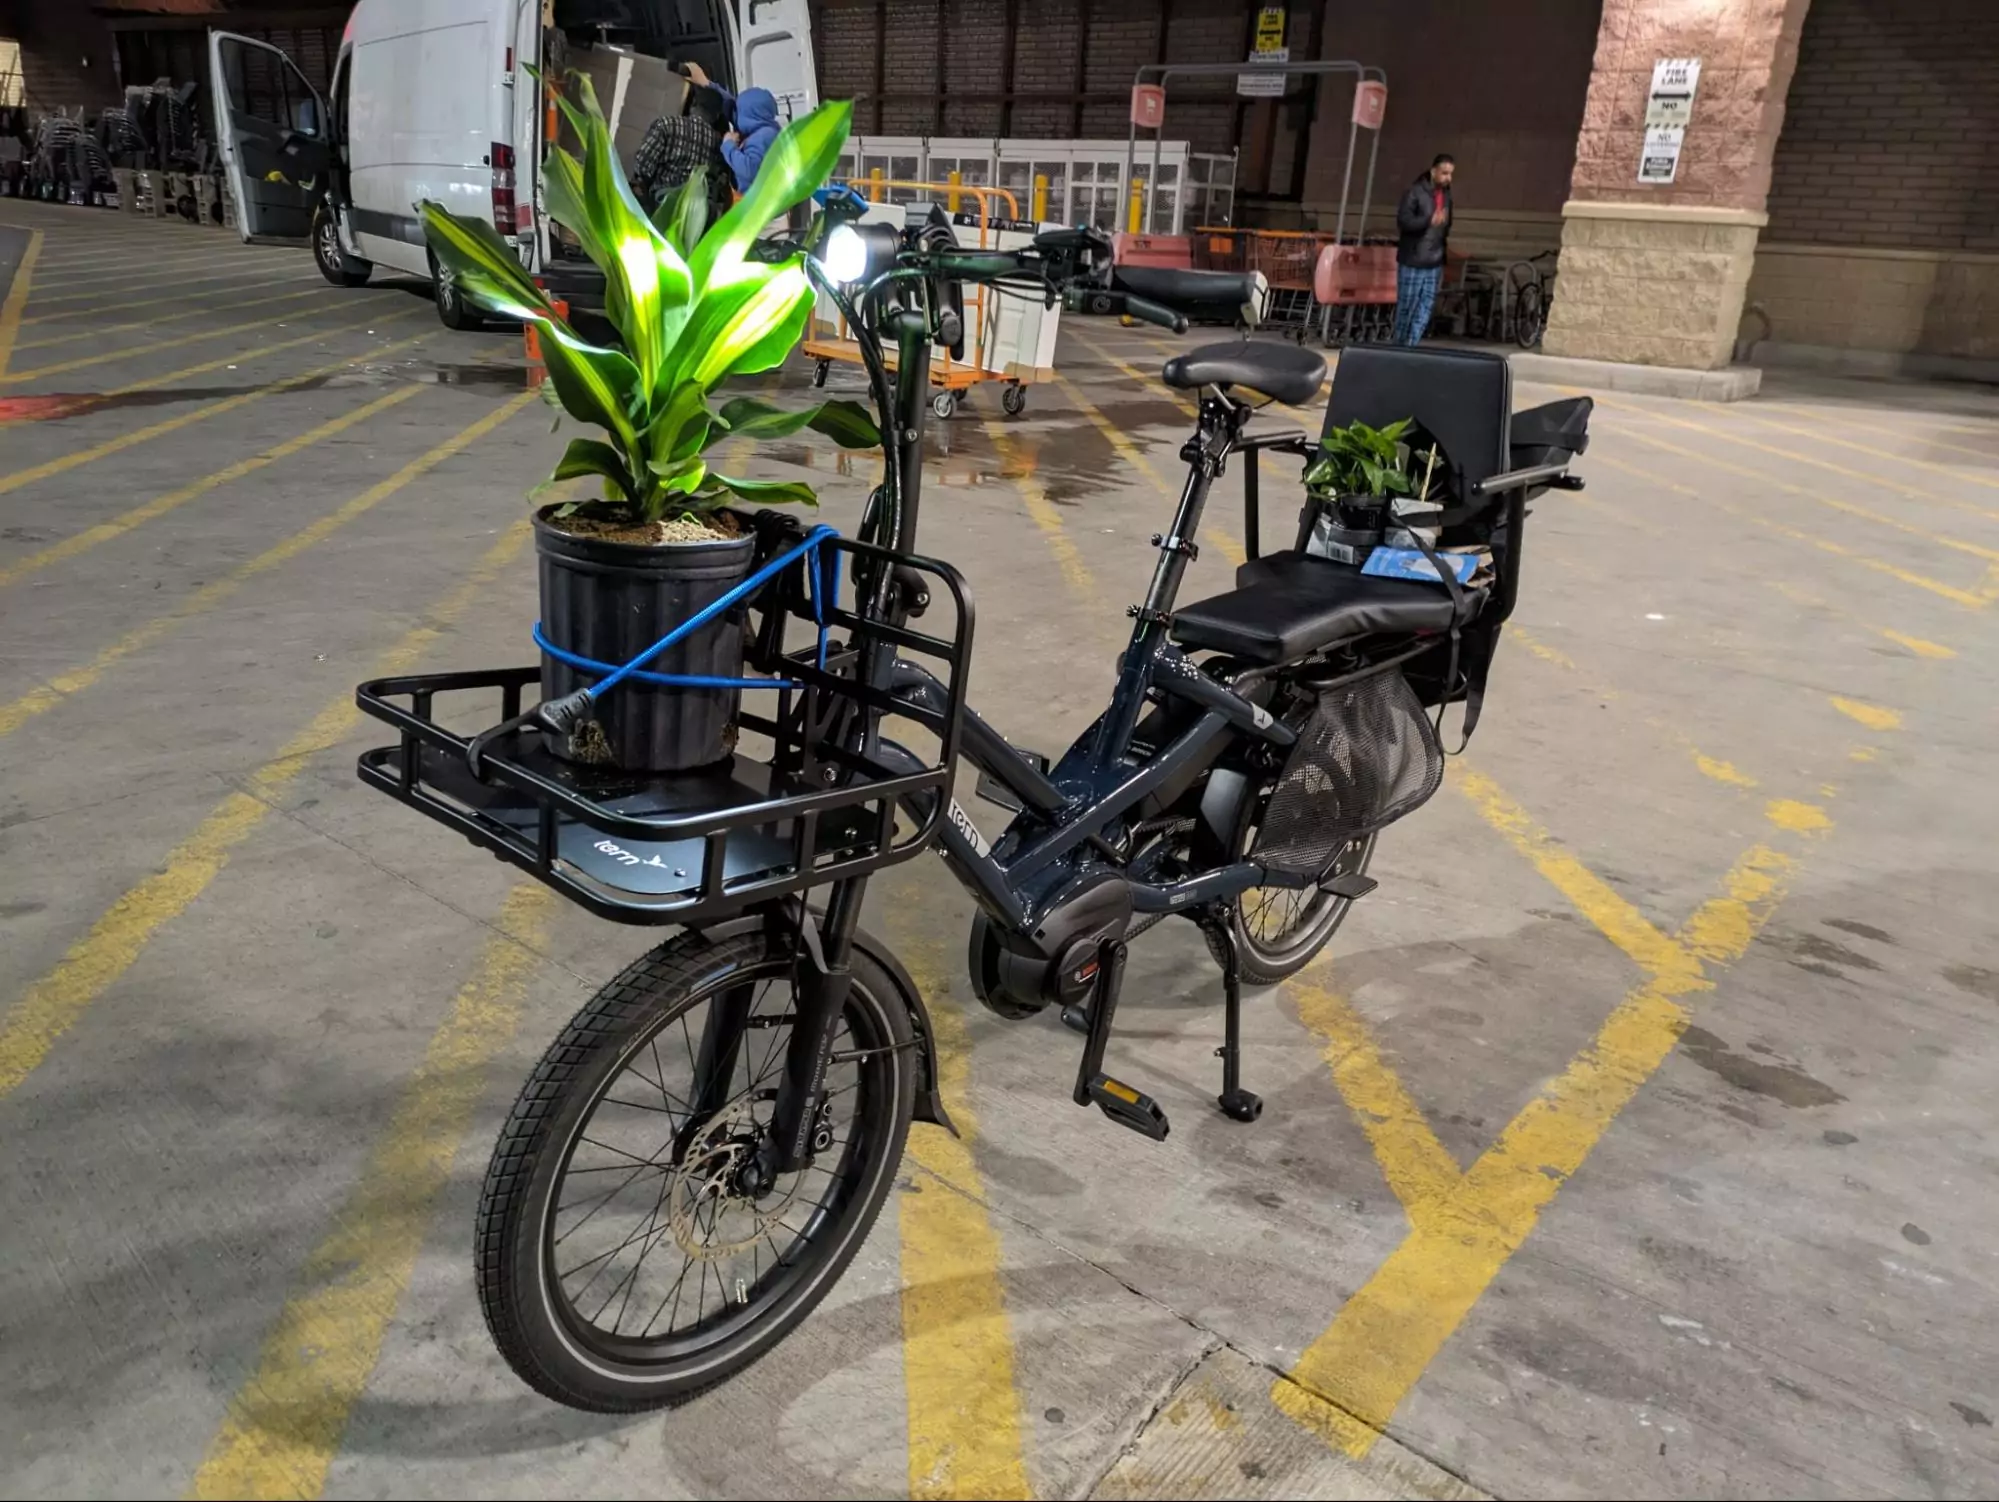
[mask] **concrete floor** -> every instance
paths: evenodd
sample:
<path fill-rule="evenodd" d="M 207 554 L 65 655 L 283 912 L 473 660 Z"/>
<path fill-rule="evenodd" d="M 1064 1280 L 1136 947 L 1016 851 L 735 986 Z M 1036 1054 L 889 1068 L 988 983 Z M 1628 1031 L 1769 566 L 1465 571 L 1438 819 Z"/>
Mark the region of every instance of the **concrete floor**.
<path fill-rule="evenodd" d="M 915 1128 L 898 1195 L 838 1292 L 777 1358 L 677 1413 L 616 1422 L 557 1409 L 519 1386 L 488 1344 L 468 1277 L 471 1218 L 491 1136 L 523 1076 L 566 1017 L 648 939 L 570 910 L 355 782 L 352 684 L 385 668 L 526 661 L 535 583 L 517 523 L 562 440 L 521 400 L 514 338 L 443 333 L 417 288 L 326 288 L 301 250 L 242 248 L 217 233 L 8 201 L 0 225 L 0 361 L 0 1490 L 9 1495 L 1990 1495 L 1999 1484 L 1999 1213 L 1996 1209 L 1999 812 L 1989 748 L 1999 739 L 1999 402 L 1985 389 L 1781 381 L 1728 409 L 1624 397 L 1600 402 L 1585 496 L 1547 496 L 1531 526 L 1524 595 L 1475 743 L 1436 800 L 1384 837 L 1368 897 L 1317 968 L 1248 1008 L 1246 1080 L 1269 1104 L 1254 1128 L 1213 1112 L 1218 986 L 1197 936 L 1168 925 L 1137 945 L 1115 1056 L 1174 1116 L 1158 1146 L 1066 1103 L 1077 1041 L 1048 1018 L 1009 1026 L 972 1003 L 961 969 L 970 905 L 927 858 L 877 882 L 870 922 L 906 956 L 936 1011 L 964 1144 Z M 1168 506 L 1184 416 L 1154 383 L 1161 340 L 1096 324 L 1065 333 L 1061 381 L 1008 423 L 986 395 L 935 435 L 925 545 L 966 570 L 981 603 L 975 698 L 1019 743 L 1055 751 L 1092 718 Z M 852 525 L 867 473 L 790 444 L 752 463 L 823 484 L 829 520 Z M 1222 588 L 1240 519 L 1222 502 L 1193 588 Z"/>

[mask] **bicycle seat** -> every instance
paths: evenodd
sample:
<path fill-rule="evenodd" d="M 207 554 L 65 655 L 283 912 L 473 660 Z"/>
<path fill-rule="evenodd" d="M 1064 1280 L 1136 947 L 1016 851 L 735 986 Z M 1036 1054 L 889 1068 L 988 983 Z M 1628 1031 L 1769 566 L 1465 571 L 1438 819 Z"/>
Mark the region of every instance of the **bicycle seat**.
<path fill-rule="evenodd" d="M 1448 631 L 1452 623 L 1452 600 L 1440 585 L 1368 576 L 1353 567 L 1289 550 L 1246 562 L 1238 569 L 1236 590 L 1179 609 L 1174 615 L 1171 635 L 1184 647 L 1219 651 L 1262 666 L 1294 661 L 1334 643 L 1374 634 L 1422 634 Z M 1476 614 L 1484 599 L 1484 589 L 1465 590 L 1467 620 Z"/>
<path fill-rule="evenodd" d="M 1236 342 L 1206 345 L 1167 360 L 1161 376 L 1167 386 L 1194 391 L 1207 386 L 1242 387 L 1294 406 L 1315 397 L 1326 376 L 1326 361 L 1321 355 L 1290 342 L 1240 340 Z"/>

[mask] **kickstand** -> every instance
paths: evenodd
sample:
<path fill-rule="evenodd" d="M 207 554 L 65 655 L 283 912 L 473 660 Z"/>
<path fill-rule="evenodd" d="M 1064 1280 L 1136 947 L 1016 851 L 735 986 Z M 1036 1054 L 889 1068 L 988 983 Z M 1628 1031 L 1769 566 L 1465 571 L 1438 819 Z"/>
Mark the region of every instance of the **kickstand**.
<path fill-rule="evenodd" d="M 1202 920 L 1202 925 L 1223 956 L 1223 977 L 1225 997 L 1225 1043 L 1216 1052 L 1223 1062 L 1223 1087 L 1217 1102 L 1224 1113 L 1237 1121 L 1252 1122 L 1259 1118 L 1263 1107 L 1262 1098 L 1240 1086 L 1240 1030 L 1241 996 L 1239 950 L 1230 918 L 1225 910 L 1213 913 Z"/>

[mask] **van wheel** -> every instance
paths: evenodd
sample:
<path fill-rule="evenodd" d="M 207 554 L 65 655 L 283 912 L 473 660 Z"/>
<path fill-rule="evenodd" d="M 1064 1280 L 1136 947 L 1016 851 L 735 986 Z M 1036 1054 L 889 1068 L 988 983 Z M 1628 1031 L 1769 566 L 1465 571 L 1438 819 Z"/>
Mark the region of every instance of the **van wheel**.
<path fill-rule="evenodd" d="M 429 260 L 434 300 L 441 321 L 445 327 L 454 331 L 476 331 L 482 327 L 484 321 L 460 293 L 455 283 L 455 277 L 438 263 L 433 254 Z"/>
<path fill-rule="evenodd" d="M 315 210 L 312 223 L 311 236 L 316 264 L 327 281 L 335 285 L 352 288 L 366 284 L 373 269 L 372 263 L 348 255 L 339 241 L 337 220 L 329 204 L 322 200 Z"/>

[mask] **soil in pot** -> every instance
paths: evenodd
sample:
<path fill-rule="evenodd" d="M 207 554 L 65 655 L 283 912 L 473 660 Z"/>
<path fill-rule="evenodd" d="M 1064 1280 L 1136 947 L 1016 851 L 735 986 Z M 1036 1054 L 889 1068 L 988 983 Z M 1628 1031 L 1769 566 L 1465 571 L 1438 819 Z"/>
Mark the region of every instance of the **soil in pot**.
<path fill-rule="evenodd" d="M 586 509 L 558 518 L 550 506 L 535 516 L 543 634 L 558 648 L 600 664 L 622 664 L 725 595 L 751 572 L 755 538 L 731 513 L 718 513 L 715 526 L 682 520 L 642 524 L 612 512 Z M 634 677 L 619 683 L 567 737 L 548 737 L 551 751 L 567 760 L 635 772 L 671 773 L 706 766 L 728 757 L 734 745 L 739 689 L 659 685 Z M 744 607 L 739 603 L 650 661 L 647 672 L 732 679 L 744 676 Z M 545 700 L 563 696 L 599 678 L 543 653 L 540 682 Z M 734 528 L 734 535 L 718 535 L 718 528 Z"/>

